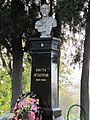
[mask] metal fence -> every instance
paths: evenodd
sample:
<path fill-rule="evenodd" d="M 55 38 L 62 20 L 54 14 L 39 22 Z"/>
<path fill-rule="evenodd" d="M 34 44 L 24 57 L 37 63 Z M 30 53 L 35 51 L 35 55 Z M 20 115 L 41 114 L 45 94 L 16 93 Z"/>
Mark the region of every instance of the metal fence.
<path fill-rule="evenodd" d="M 86 120 L 86 114 L 84 109 L 81 105 L 75 104 L 73 105 L 69 108 L 69 109 L 67 113 L 67 120 L 71 120 L 69 119 L 70 117 L 70 113 L 72 108 L 75 107 L 79 107 L 83 114 L 84 115 L 80 116 L 80 120 Z"/>

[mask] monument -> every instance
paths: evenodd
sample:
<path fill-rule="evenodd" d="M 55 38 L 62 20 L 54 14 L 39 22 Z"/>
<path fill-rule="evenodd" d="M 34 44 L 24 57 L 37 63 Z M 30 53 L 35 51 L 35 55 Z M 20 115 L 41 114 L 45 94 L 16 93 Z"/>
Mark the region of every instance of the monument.
<path fill-rule="evenodd" d="M 53 116 L 55 118 L 59 118 L 61 113 L 60 109 L 59 108 L 59 79 L 58 81 L 59 73 L 58 71 L 59 67 L 59 59 L 60 39 L 53 37 L 52 29 L 57 26 L 57 23 L 55 19 L 51 17 L 49 17 L 50 8 L 47 4 L 43 4 L 40 8 L 40 11 L 42 15 L 42 17 L 40 20 L 35 23 L 35 29 L 41 34 L 40 38 L 30 38 L 29 41 L 31 46 L 30 47 L 30 51 L 32 59 L 32 63 L 31 78 L 31 91 L 37 94 L 40 98 L 40 104 L 43 110 L 42 116 L 42 120 L 53 120 Z"/>

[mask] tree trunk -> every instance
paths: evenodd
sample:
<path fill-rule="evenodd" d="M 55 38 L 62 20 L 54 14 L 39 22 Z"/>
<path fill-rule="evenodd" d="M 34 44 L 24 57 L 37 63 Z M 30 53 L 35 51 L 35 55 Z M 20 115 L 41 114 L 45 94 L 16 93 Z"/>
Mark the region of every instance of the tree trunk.
<path fill-rule="evenodd" d="M 86 114 L 86 120 L 89 120 L 89 67 L 90 53 L 90 0 L 89 3 L 89 9 L 87 17 L 87 22 L 86 31 L 85 40 L 84 47 L 83 62 L 82 72 L 81 81 L 81 99 L 80 102 L 81 100 L 81 105 L 84 109 Z M 81 114 L 82 116 L 82 111 Z"/>
<path fill-rule="evenodd" d="M 15 104 L 17 99 L 22 92 L 22 39 L 20 38 L 15 38 L 17 39 L 13 39 L 13 44 L 12 42 L 13 46 L 13 68 L 12 83 L 12 101 L 11 108 L 13 108 Z"/>
<path fill-rule="evenodd" d="M 12 34 L 11 38 L 12 36 L 12 48 L 13 62 L 13 66 L 12 81 L 12 99 L 11 108 L 13 108 L 15 104 L 17 99 L 22 91 L 22 59 L 23 55 L 22 48 L 22 36 L 23 32 L 22 34 L 23 30 L 22 28 L 23 24 L 22 18 L 24 11 L 24 7 L 21 1 L 22 0 L 12 0 L 11 5 L 11 10 L 12 22 L 12 26 L 13 30 L 11 36 Z"/>
<path fill-rule="evenodd" d="M 54 32 L 54 36 L 58 38 L 60 38 L 61 34 L 61 25 L 62 23 L 61 20 L 62 22 L 61 18 L 62 16 L 60 14 L 60 10 L 58 8 L 58 3 L 59 5 L 58 0 L 57 1 L 56 9 L 55 16 L 55 17 L 57 21 L 57 26 Z"/>

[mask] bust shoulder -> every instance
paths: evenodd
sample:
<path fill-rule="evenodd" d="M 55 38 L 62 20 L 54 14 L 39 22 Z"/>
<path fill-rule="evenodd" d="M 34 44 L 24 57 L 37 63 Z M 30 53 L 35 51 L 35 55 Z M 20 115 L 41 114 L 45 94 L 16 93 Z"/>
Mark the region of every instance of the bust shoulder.
<path fill-rule="evenodd" d="M 35 26 L 41 26 L 42 24 L 41 25 L 41 20 L 38 20 L 35 24 Z"/>
<path fill-rule="evenodd" d="M 51 23 L 53 27 L 56 27 L 57 26 L 57 22 L 55 18 L 51 17 L 49 17 L 49 21 L 48 21 L 50 25 Z"/>

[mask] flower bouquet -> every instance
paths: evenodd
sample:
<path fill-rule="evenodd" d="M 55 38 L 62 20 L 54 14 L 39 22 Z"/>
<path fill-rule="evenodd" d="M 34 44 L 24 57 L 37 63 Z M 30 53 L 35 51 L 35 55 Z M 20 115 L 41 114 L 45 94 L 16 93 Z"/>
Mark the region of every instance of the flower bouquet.
<path fill-rule="evenodd" d="M 30 92 L 20 95 L 20 97 L 18 98 L 14 108 L 12 111 L 13 113 L 13 118 L 9 119 L 12 120 L 40 120 L 40 112 L 39 99 L 38 100 L 37 95 L 32 93 L 33 92 Z"/>

